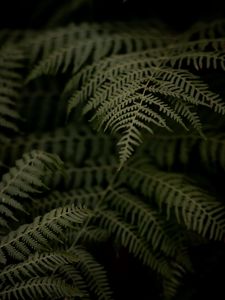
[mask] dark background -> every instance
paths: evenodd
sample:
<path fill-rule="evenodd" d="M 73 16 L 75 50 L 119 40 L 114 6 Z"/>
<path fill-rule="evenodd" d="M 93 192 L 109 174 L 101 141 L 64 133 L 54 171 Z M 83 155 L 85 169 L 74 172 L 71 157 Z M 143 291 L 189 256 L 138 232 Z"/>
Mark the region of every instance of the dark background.
<path fill-rule="evenodd" d="M 162 1 L 156 0 L 152 1 L 142 0 L 93 0 L 77 11 L 77 12 L 70 15 L 70 19 L 64 21 L 73 21 L 77 22 L 86 20 L 93 21 L 125 20 L 134 19 L 160 19 L 176 30 L 183 30 L 187 28 L 195 22 L 201 20 L 211 20 L 215 18 L 225 18 L 225 1 L 192 1 Z M 59 11 L 61 6 L 70 5 L 71 0 L 64 1 L 60 0 L 7 0 L 1 1 L 0 16 L 0 28 L 34 28 L 45 27 L 49 20 L 53 16 L 55 12 Z"/>

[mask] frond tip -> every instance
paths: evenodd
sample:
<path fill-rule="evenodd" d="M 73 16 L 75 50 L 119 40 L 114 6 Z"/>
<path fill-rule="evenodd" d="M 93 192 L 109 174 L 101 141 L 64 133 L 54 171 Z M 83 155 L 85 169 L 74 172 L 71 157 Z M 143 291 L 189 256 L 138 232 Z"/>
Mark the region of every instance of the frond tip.
<path fill-rule="evenodd" d="M 84 249 L 76 247 L 74 251 L 79 258 L 78 267 L 86 280 L 87 284 L 91 290 L 95 293 L 99 300 L 112 300 L 112 292 L 108 282 L 107 274 L 102 265 L 96 261 L 96 260 L 89 252 Z"/>

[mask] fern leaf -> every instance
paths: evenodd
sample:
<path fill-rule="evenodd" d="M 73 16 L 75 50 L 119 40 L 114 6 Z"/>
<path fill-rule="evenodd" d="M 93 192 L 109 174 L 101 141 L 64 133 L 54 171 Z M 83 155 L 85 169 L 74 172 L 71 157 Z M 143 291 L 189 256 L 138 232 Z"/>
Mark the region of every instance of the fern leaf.
<path fill-rule="evenodd" d="M 152 167 L 142 168 L 139 166 L 140 169 L 132 168 L 128 171 L 130 184 L 134 187 L 140 188 L 143 194 L 149 197 L 154 196 L 156 201 L 161 209 L 165 203 L 166 207 L 166 212 L 168 220 L 171 216 L 171 213 L 174 212 L 178 222 L 185 224 L 188 229 L 195 231 L 204 237 L 207 236 L 211 239 L 219 240 L 223 239 L 225 232 L 225 228 L 224 215 L 225 211 L 223 205 L 205 191 L 195 185 L 190 183 L 185 177 L 175 173 L 162 172 Z"/>
<path fill-rule="evenodd" d="M 87 283 L 85 280 L 84 276 L 81 273 L 75 266 L 71 265 L 66 265 L 59 267 L 58 272 L 58 273 L 60 277 L 65 279 L 67 283 L 68 282 L 71 282 L 80 290 L 82 294 L 82 298 L 86 300 L 91 300 Z"/>
<path fill-rule="evenodd" d="M 216 69 L 220 69 L 225 70 L 225 58 L 224 51 L 202 52 L 201 51 L 191 52 L 187 51 L 186 53 L 182 53 L 182 49 L 181 52 L 172 56 L 171 57 L 168 61 L 171 65 L 172 67 L 176 65 L 179 69 L 180 68 L 185 64 L 188 66 L 192 66 L 197 70 L 209 69 L 211 68 Z"/>
<path fill-rule="evenodd" d="M 24 300 L 28 298 L 31 299 L 38 299 L 46 297 L 50 299 L 57 299 L 64 296 L 81 296 L 81 293 L 75 288 L 67 284 L 62 280 L 54 278 L 48 277 L 43 277 L 41 278 L 33 278 L 26 281 L 17 283 L 13 286 L 9 285 L 2 291 L 0 291 L 0 295 L 3 300 L 7 299 L 11 299 L 12 297 L 16 297 L 16 299 L 22 299 Z"/>
<path fill-rule="evenodd" d="M 207 39 L 212 39 L 216 37 L 220 36 L 224 37 L 225 30 L 225 26 L 224 19 L 219 19 L 219 18 L 209 22 L 197 22 L 190 27 L 183 35 L 183 39 L 186 40 L 191 40 L 196 39 L 196 40 L 200 39 L 204 39 L 209 38 Z"/>
<path fill-rule="evenodd" d="M 2 281 L 8 281 L 12 284 L 16 284 L 17 280 L 21 282 L 26 278 L 36 277 L 41 275 L 45 275 L 47 270 L 53 272 L 59 267 L 69 263 L 77 262 L 78 260 L 76 255 L 60 251 L 62 252 L 58 252 L 40 253 L 36 252 L 35 254 L 28 257 L 28 259 L 23 262 L 17 264 L 9 265 L 2 270 L 0 277 Z"/>
<path fill-rule="evenodd" d="M 174 167 L 176 163 L 180 163 L 182 166 L 186 166 L 191 162 L 191 158 L 193 158 L 192 151 L 199 141 L 201 137 L 197 135 L 188 133 L 187 134 L 183 133 L 177 134 L 156 134 L 150 137 L 143 147 L 146 152 L 153 160 L 159 167 L 165 167 L 170 170 Z M 204 144 L 204 139 L 203 142 Z"/>
<path fill-rule="evenodd" d="M 33 133 L 24 137 L 18 137 L 7 141 L 2 145 L 1 152 L 1 157 L 9 164 L 10 164 L 24 153 L 28 152 L 34 149 L 56 154 L 65 162 L 70 161 L 78 165 L 82 164 L 85 160 L 98 159 L 100 154 L 101 154 L 102 159 L 113 153 L 114 145 L 113 138 L 104 134 L 100 134 L 98 135 L 85 125 L 79 130 L 70 125 L 64 128 L 59 128 L 54 131 L 47 132 L 42 134 Z"/>
<path fill-rule="evenodd" d="M 91 254 L 84 249 L 80 248 L 75 248 L 75 252 L 78 256 L 79 258 L 78 267 L 83 275 L 88 286 L 93 293 L 97 296 L 99 300 L 107 300 L 112 299 L 112 293 L 110 288 L 109 285 L 106 272 L 101 264 L 99 264 Z"/>
<path fill-rule="evenodd" d="M 224 171 L 225 167 L 225 137 L 223 133 L 219 133 L 209 132 L 205 140 L 200 140 L 199 143 L 199 151 L 202 162 L 205 166 L 220 166 Z"/>
<path fill-rule="evenodd" d="M 105 33 L 103 29 L 99 30 L 99 25 L 97 26 L 93 24 L 86 24 L 86 27 L 81 25 L 79 35 L 74 34 L 72 39 L 66 39 L 68 32 L 64 31 L 59 32 L 59 36 L 55 33 L 53 41 L 47 32 L 46 37 L 50 37 L 47 42 L 41 38 L 42 42 L 36 42 L 36 46 L 38 44 L 47 49 L 44 53 L 44 57 L 34 69 L 28 77 L 28 81 L 32 80 L 44 74 L 54 74 L 60 71 L 65 72 L 71 64 L 74 72 L 76 72 L 89 59 L 97 61 L 107 56 L 123 52 L 125 47 L 127 53 L 129 52 L 139 51 L 150 47 L 151 45 L 153 48 L 168 43 L 166 42 L 172 38 L 169 36 L 159 39 L 154 32 L 155 31 L 150 32 L 151 28 L 147 25 L 145 28 L 137 30 L 136 28 L 132 29 L 127 26 L 123 27 L 120 23 L 118 27 L 119 28 L 118 32 L 111 25 L 111 30 L 107 30 L 108 27 L 105 23 Z M 97 29 L 92 30 L 88 35 L 85 31 L 90 31 L 89 26 Z M 73 32 L 73 27 L 70 26 L 70 36 Z M 79 37 L 83 29 L 84 31 L 81 38 Z M 48 50 L 50 49 L 58 49 L 52 52 Z M 57 48 L 52 46 L 58 43 Z"/>
<path fill-rule="evenodd" d="M 0 75 L 1 79 L 0 80 L 0 84 L 1 88 L 0 93 L 0 127 L 3 129 L 8 129 L 14 131 L 18 131 L 18 122 L 20 119 L 16 106 L 16 102 L 19 97 L 19 93 L 22 86 L 22 76 L 19 74 L 23 66 L 24 55 L 23 52 L 15 47 L 11 47 L 7 46 L 7 47 L 0 49 L 0 69 L 1 67 Z"/>
<path fill-rule="evenodd" d="M 155 66 L 153 61 L 148 61 L 146 57 L 142 66 L 139 61 L 135 62 L 125 62 L 122 66 L 118 64 L 108 71 L 107 76 L 101 69 L 88 80 L 71 98 L 69 102 L 68 112 L 79 103 L 89 100 L 84 106 L 84 114 L 94 111 L 94 115 L 91 120 L 98 124 L 98 128 L 109 129 L 114 133 L 119 133 L 122 137 L 118 143 L 120 160 L 120 167 L 122 167 L 126 161 L 131 155 L 135 147 L 141 143 L 142 130 L 146 130 L 153 133 L 151 126 L 152 124 L 169 130 L 166 120 L 170 118 L 186 129 L 188 129 L 184 122 L 184 118 L 202 135 L 201 123 L 199 117 L 195 111 L 191 111 L 190 107 L 204 106 L 213 110 L 218 113 L 225 114 L 225 105 L 218 95 L 210 91 L 208 86 L 203 82 L 199 76 L 193 74 L 186 70 L 170 68 L 163 65 Z M 167 100 L 174 97 L 175 107 Z M 150 67 L 145 67 L 146 63 Z"/>
<path fill-rule="evenodd" d="M 115 190 L 111 193 L 108 200 L 110 207 L 114 208 L 117 211 L 124 215 L 126 221 L 130 220 L 132 225 L 137 227 L 137 232 L 139 236 L 145 239 L 152 244 L 153 251 L 159 250 L 159 249 L 169 256 L 175 256 L 177 251 L 179 253 L 178 247 L 179 243 L 169 236 L 165 227 L 169 227 L 169 224 L 165 223 L 160 214 L 150 206 L 141 201 L 136 197 L 126 191 L 121 189 L 117 191 Z"/>
<path fill-rule="evenodd" d="M 11 231 L 8 235 L 3 237 L 0 243 L 0 257 L 3 264 L 7 262 L 6 256 L 14 257 L 17 260 L 24 260 L 26 256 L 30 254 L 31 249 L 36 250 L 44 249 L 49 248 L 49 241 L 59 241 L 63 239 L 63 228 L 71 227 L 75 223 L 82 223 L 90 214 L 89 210 L 71 205 L 69 206 L 61 207 L 53 210 L 48 213 L 46 213 L 43 217 L 39 216 L 34 219 L 33 223 L 29 224 L 21 225 L 16 231 Z"/>
<path fill-rule="evenodd" d="M 94 186 L 106 186 L 109 181 L 111 180 L 112 176 L 118 168 L 118 164 L 114 158 L 109 157 L 105 159 L 105 158 L 93 161 L 86 162 L 83 167 L 78 167 L 69 165 L 65 172 L 65 175 L 62 176 L 62 173 L 57 172 L 53 178 L 48 178 L 48 185 L 55 187 L 59 184 L 66 190 L 68 190 L 76 188 L 80 188 L 89 189 Z"/>
<path fill-rule="evenodd" d="M 4 216 L 1 218 L 9 217 L 15 219 L 12 209 L 18 209 L 24 211 L 22 204 L 17 200 L 18 195 L 21 198 L 28 198 L 33 193 L 40 193 L 43 189 L 46 190 L 47 186 L 43 183 L 43 178 L 46 173 L 48 169 L 52 172 L 60 168 L 62 163 L 58 157 L 44 152 L 38 151 L 33 151 L 23 155 L 22 159 L 16 161 L 15 166 L 10 169 L 8 173 L 4 174 L 0 183 L 0 204 L 1 208 L 0 213 Z"/>
<path fill-rule="evenodd" d="M 89 208 L 93 208 L 97 205 L 98 201 L 104 193 L 105 191 L 104 189 L 98 186 L 92 186 L 91 188 L 87 189 L 72 189 L 67 192 L 63 192 L 55 191 L 51 193 L 47 197 L 39 199 L 34 199 L 33 203 L 34 209 L 35 207 L 34 213 L 37 217 L 37 215 L 41 215 L 51 210 L 61 206 L 62 207 L 68 205 L 74 204 L 75 206 L 79 206 L 81 205 Z"/>
<path fill-rule="evenodd" d="M 150 137 L 148 142 L 146 140 L 144 147 L 144 151 L 149 154 L 158 165 L 162 167 L 168 167 L 170 170 L 177 163 L 181 163 L 184 167 L 191 163 L 194 158 L 198 159 L 202 166 L 210 170 L 219 168 L 224 169 L 225 167 L 224 146 L 225 148 L 224 138 L 224 134 L 214 131 L 206 131 L 203 138 L 197 135 L 188 133 L 188 134 L 181 133 L 179 134 L 156 134 Z"/>
<path fill-rule="evenodd" d="M 123 246 L 129 249 L 129 252 L 140 259 L 144 264 L 149 266 L 155 271 L 156 271 L 163 276 L 168 277 L 170 276 L 170 269 L 167 262 L 162 255 L 159 256 L 152 251 L 150 249 L 147 243 L 137 235 L 132 226 L 124 222 L 119 218 L 117 214 L 111 211 L 102 211 L 97 213 L 100 217 L 100 226 L 108 230 L 111 234 L 115 234 L 116 238 L 121 244 Z"/>
<path fill-rule="evenodd" d="M 173 299 L 177 292 L 177 291 L 181 284 L 183 278 L 185 274 L 185 270 L 179 265 L 178 264 L 173 262 L 171 265 L 173 275 L 171 278 L 167 279 L 167 278 L 163 280 L 163 286 L 164 298 L 167 300 Z"/>

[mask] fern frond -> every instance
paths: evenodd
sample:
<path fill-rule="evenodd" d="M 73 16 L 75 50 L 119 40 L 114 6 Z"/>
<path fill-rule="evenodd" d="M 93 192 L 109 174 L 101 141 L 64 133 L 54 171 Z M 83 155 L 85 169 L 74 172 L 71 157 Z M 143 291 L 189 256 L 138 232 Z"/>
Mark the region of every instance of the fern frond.
<path fill-rule="evenodd" d="M 6 266 L 2 271 L 0 275 L 0 279 L 5 282 L 9 281 L 11 285 L 14 284 L 18 281 L 22 282 L 26 278 L 36 277 L 38 276 L 45 275 L 47 271 L 54 272 L 58 268 L 67 264 L 77 262 L 78 260 L 77 256 L 68 252 L 62 252 L 52 252 L 40 253 L 36 252 L 35 254 L 28 257 L 28 259 L 23 262 L 16 264 Z"/>
<path fill-rule="evenodd" d="M 177 66 L 178 68 L 182 68 L 182 66 L 186 64 L 188 66 L 193 67 L 197 70 L 212 69 L 220 69 L 225 70 L 225 56 L 224 51 L 220 51 L 204 52 L 199 51 L 193 52 L 189 51 L 182 53 L 182 49 L 181 52 L 172 56 L 168 59 L 167 57 L 166 60 L 172 67 Z"/>
<path fill-rule="evenodd" d="M 82 241 L 89 242 L 95 242 L 99 243 L 100 242 L 104 242 L 108 239 L 109 235 L 107 231 L 107 230 L 101 228 L 97 226 L 90 225 L 85 228 L 81 228 L 80 236 L 80 240 Z"/>
<path fill-rule="evenodd" d="M 109 206 L 115 209 L 123 215 L 128 222 L 130 220 L 131 224 L 137 228 L 137 234 L 142 238 L 151 243 L 152 247 L 154 251 L 158 250 L 163 251 L 166 255 L 174 257 L 182 249 L 179 249 L 179 242 L 170 237 L 166 229 L 170 225 L 165 222 L 160 214 L 150 206 L 141 201 L 136 197 L 129 193 L 125 190 L 119 189 L 121 190 L 115 190 L 111 193 L 107 199 Z"/>
<path fill-rule="evenodd" d="M 206 136 L 206 140 L 200 140 L 199 143 L 199 151 L 202 162 L 205 166 L 220 166 L 224 171 L 225 169 L 225 136 L 223 133 L 219 133 L 211 132 Z"/>
<path fill-rule="evenodd" d="M 113 138 L 104 134 L 100 134 L 98 135 L 86 126 L 82 126 L 80 130 L 71 125 L 63 128 L 59 128 L 54 131 L 46 132 L 42 134 L 38 133 L 34 133 L 26 136 L 27 137 L 19 137 L 9 140 L 2 145 L 0 154 L 3 159 L 9 164 L 13 162 L 25 152 L 28 152 L 34 149 L 45 151 L 49 153 L 53 153 L 57 155 L 65 162 L 70 161 L 78 166 L 86 160 L 91 160 L 99 159 L 100 154 L 103 159 L 109 156 L 113 153 L 114 146 Z"/>
<path fill-rule="evenodd" d="M 84 106 L 84 114 L 94 111 L 94 115 L 91 120 L 97 123 L 97 127 L 105 130 L 109 129 L 114 133 L 118 133 L 122 136 L 118 144 L 119 148 L 121 167 L 131 155 L 135 147 L 141 143 L 141 138 L 142 130 L 146 130 L 153 133 L 151 126 L 152 124 L 169 130 L 166 120 L 170 118 L 186 129 L 184 119 L 202 134 L 201 122 L 196 112 L 189 109 L 192 108 L 202 106 L 212 109 L 216 112 L 221 114 L 225 114 L 225 105 L 218 94 L 210 91 L 208 85 L 203 82 L 200 77 L 184 69 L 177 69 L 165 66 L 164 58 L 162 55 L 162 61 L 154 62 L 155 56 L 151 60 L 146 55 L 144 60 L 135 62 L 135 55 L 132 55 L 132 61 L 125 59 L 121 66 L 117 61 L 117 57 L 111 59 L 111 63 L 116 63 L 113 67 L 105 72 L 101 69 L 92 75 L 81 87 L 71 98 L 69 102 L 68 111 L 82 102 L 89 101 Z M 175 107 L 168 100 L 174 97 Z M 167 59 L 173 66 L 172 58 Z"/>
<path fill-rule="evenodd" d="M 149 49 L 145 51 L 141 51 L 136 53 L 131 53 L 120 55 L 115 55 L 96 62 L 81 69 L 78 73 L 73 75 L 66 85 L 64 92 L 64 95 L 75 91 L 74 97 L 73 95 L 70 101 L 75 105 L 75 101 L 80 102 L 84 99 L 89 98 L 97 88 L 103 84 L 103 82 L 109 78 L 115 78 L 119 75 L 128 74 L 135 70 L 136 80 L 140 75 L 137 71 L 157 66 L 161 66 L 176 67 L 181 70 L 183 65 L 182 63 L 185 62 L 187 66 L 192 66 L 198 70 L 211 67 L 224 69 L 224 51 L 203 52 L 190 49 L 191 50 L 182 49 L 186 46 L 187 48 L 197 46 L 189 43 L 185 44 L 177 42 L 176 44 L 163 48 Z M 81 90 L 78 94 L 76 91 L 81 85 Z M 224 44 L 224 40 L 222 40 L 220 44 Z M 72 104 L 71 105 L 69 111 L 71 110 Z"/>
<path fill-rule="evenodd" d="M 17 197 L 22 198 L 29 198 L 31 194 L 40 193 L 43 189 L 46 190 L 47 186 L 43 183 L 43 178 L 46 174 L 48 170 L 52 173 L 54 171 L 58 169 L 62 166 L 62 163 L 58 157 L 44 152 L 38 151 L 33 151 L 23 155 L 22 159 L 16 161 L 15 166 L 10 169 L 8 173 L 4 174 L 0 183 L 0 205 L 1 207 L 0 214 L 3 215 L 2 219 L 6 219 L 5 221 L 7 222 L 7 218 L 11 218 L 15 219 L 12 209 L 18 209 L 24 211 L 23 205 L 17 200 Z"/>
<path fill-rule="evenodd" d="M 70 25 L 69 30 L 70 34 L 68 34 L 68 29 L 60 30 L 58 36 L 56 30 L 54 36 L 54 41 L 48 33 L 46 34 L 46 38 L 41 37 L 40 42 L 36 41 L 35 44 L 35 48 L 44 48 L 44 53 L 43 58 L 30 74 L 28 78 L 28 81 L 32 80 L 44 74 L 55 74 L 60 71 L 65 73 L 71 65 L 74 72 L 78 71 L 83 64 L 89 59 L 96 61 L 108 56 L 126 51 L 127 52 L 131 52 L 143 50 L 151 47 L 155 48 L 155 47 L 167 44 L 172 38 L 168 35 L 163 38 L 159 38 L 154 30 L 148 25 L 138 29 L 134 27 L 133 29 L 128 26 L 124 26 L 120 23 L 117 27 L 107 24 L 100 29 L 100 26 L 96 24 L 81 24 L 79 29 Z M 50 52 L 48 49 L 53 49 L 56 51 Z M 90 30 L 89 26 L 94 29 Z"/>
<path fill-rule="evenodd" d="M 14 47 L 6 46 L 5 48 L 1 48 L 0 53 L 0 88 L 1 86 L 0 93 L 0 127 L 3 129 L 8 129 L 14 131 L 18 131 L 18 122 L 20 119 L 17 109 L 16 104 L 17 106 L 16 100 L 17 101 L 20 95 L 20 91 L 22 87 L 22 79 L 21 70 L 23 67 L 24 54 L 21 50 Z"/>
<path fill-rule="evenodd" d="M 63 229 L 72 226 L 76 223 L 81 223 L 90 215 L 90 211 L 86 209 L 70 205 L 54 209 L 43 216 L 44 217 L 39 216 L 34 219 L 33 223 L 29 224 L 22 225 L 16 230 L 11 232 L 7 235 L 2 238 L 0 244 L 0 256 L 1 262 L 5 264 L 7 261 L 7 256 L 12 257 L 18 260 L 24 260 L 33 250 L 48 249 L 50 241 L 62 241 L 64 234 Z"/>
<path fill-rule="evenodd" d="M 225 159 L 224 155 L 225 139 L 224 134 L 213 131 L 206 131 L 203 138 L 197 135 L 193 134 L 183 134 L 185 133 L 177 134 L 156 134 L 148 138 L 144 146 L 144 151 L 151 156 L 158 165 L 162 167 L 168 167 L 170 170 L 176 163 L 181 163 L 184 167 L 191 163 L 194 158 L 198 159 L 201 165 L 212 170 L 212 168 L 218 168 L 225 169 Z"/>
<path fill-rule="evenodd" d="M 12 297 L 16 297 L 16 299 L 22 299 L 24 300 L 28 298 L 31 299 L 38 299 L 46 297 L 50 299 L 57 299 L 61 297 L 69 296 L 81 296 L 81 292 L 74 287 L 67 284 L 62 280 L 54 278 L 48 277 L 44 277 L 40 278 L 33 278 L 26 281 L 16 283 L 14 286 L 8 285 L 10 286 L 5 287 L 3 291 L 0 291 L 0 295 L 3 300 L 7 299 L 11 299 Z"/>
<path fill-rule="evenodd" d="M 85 226 L 77 224 L 76 227 L 68 231 L 65 238 L 65 244 L 67 248 L 73 247 L 74 242 L 76 239 L 76 243 L 81 245 L 88 246 L 86 245 L 99 244 L 105 242 L 109 239 L 109 234 L 106 230 L 101 228 L 97 225 L 93 225 L 90 223 L 93 223 L 91 217 L 88 221 Z M 104 207 L 100 206 L 96 209 L 100 210 L 104 209 L 102 208 Z M 95 221 L 95 217 L 93 217 L 93 221 Z"/>
<path fill-rule="evenodd" d="M 83 166 L 79 167 L 69 165 L 66 169 L 65 174 L 59 173 L 61 172 L 56 172 L 54 178 L 47 178 L 48 185 L 55 187 L 59 185 L 66 190 L 77 188 L 81 188 L 88 189 L 94 186 L 104 186 L 111 180 L 112 176 L 116 171 L 118 167 L 118 164 L 113 157 L 109 157 L 105 159 L 105 158 L 93 161 L 91 160 L 86 162 Z"/>
<path fill-rule="evenodd" d="M 34 199 L 33 202 L 34 210 L 34 214 L 35 216 L 44 214 L 45 213 L 49 211 L 58 207 L 62 207 L 68 205 L 74 204 L 75 206 L 79 206 L 81 205 L 89 208 L 93 208 L 97 205 L 98 201 L 101 197 L 104 194 L 105 190 L 99 186 L 92 186 L 91 188 L 87 189 L 72 189 L 66 192 L 53 191 L 51 194 L 46 197 L 39 199 Z M 33 211 L 32 208 L 30 209 Z"/>
<path fill-rule="evenodd" d="M 177 291 L 181 284 L 183 278 L 185 274 L 185 271 L 182 266 L 178 265 L 177 263 L 173 262 L 171 265 L 172 272 L 173 276 L 171 278 L 167 279 L 167 278 L 163 280 L 163 293 L 165 298 L 164 299 L 168 300 L 173 299 L 177 292 Z"/>
<path fill-rule="evenodd" d="M 89 252 L 84 249 L 80 248 L 75 248 L 74 250 L 76 254 L 77 254 L 79 258 L 78 267 L 83 275 L 88 286 L 90 290 L 91 291 L 97 296 L 99 300 L 107 300 L 112 299 L 112 292 L 108 282 L 107 275 L 107 274 L 102 265 L 96 261 L 96 260 Z"/>
<path fill-rule="evenodd" d="M 89 294 L 89 291 L 87 283 L 85 280 L 84 276 L 82 276 L 81 272 L 73 265 L 65 265 L 58 268 L 57 272 L 59 275 L 59 277 L 64 278 L 65 281 L 68 282 L 72 283 L 80 290 L 82 294 L 82 298 L 86 300 L 91 300 L 91 298 Z"/>
<path fill-rule="evenodd" d="M 107 229 L 110 233 L 115 235 L 116 239 L 120 242 L 122 246 L 128 248 L 129 252 L 140 259 L 144 264 L 149 266 L 155 271 L 156 271 L 163 276 L 168 277 L 170 276 L 170 269 L 167 262 L 161 254 L 160 256 L 151 251 L 148 245 L 143 239 L 139 237 L 132 226 L 122 221 L 120 217 L 115 213 L 111 211 L 102 211 L 97 213 L 100 217 L 99 223 L 101 227 Z"/>
<path fill-rule="evenodd" d="M 161 167 L 167 167 L 167 169 L 172 169 L 176 163 L 180 163 L 182 166 L 186 166 L 190 162 L 193 157 L 191 155 L 194 148 L 198 143 L 201 138 L 199 135 L 192 134 L 188 133 L 182 133 L 178 134 L 172 133 L 174 134 L 156 134 L 151 136 L 145 139 L 147 141 L 143 147 L 146 154 L 150 156 L 156 164 Z M 204 144 L 204 139 L 203 142 Z"/>
<path fill-rule="evenodd" d="M 184 33 L 183 34 L 183 40 L 190 40 L 197 39 L 195 40 L 202 39 L 212 39 L 218 37 L 224 37 L 225 31 L 225 24 L 224 19 L 216 19 L 210 22 L 198 22 L 194 24 Z"/>
<path fill-rule="evenodd" d="M 132 187 L 140 188 L 143 194 L 149 197 L 154 197 L 160 208 L 163 209 L 164 204 L 166 207 L 166 214 L 168 219 L 170 218 L 172 211 L 175 215 L 178 223 L 184 224 L 189 229 L 197 232 L 204 237 L 207 236 L 211 239 L 219 240 L 223 239 L 225 232 L 225 223 L 224 218 L 225 210 L 223 205 L 212 196 L 197 186 L 189 182 L 185 177 L 180 174 L 163 172 L 149 166 L 143 168 L 139 165 L 138 169 L 130 167 L 128 173 L 128 179 Z"/>

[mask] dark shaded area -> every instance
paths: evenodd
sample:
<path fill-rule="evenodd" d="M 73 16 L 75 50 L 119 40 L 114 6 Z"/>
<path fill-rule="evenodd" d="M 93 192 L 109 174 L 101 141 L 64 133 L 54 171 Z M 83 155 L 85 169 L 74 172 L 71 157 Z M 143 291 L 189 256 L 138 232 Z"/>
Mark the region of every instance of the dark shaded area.
<path fill-rule="evenodd" d="M 70 14 L 67 20 L 64 18 L 63 22 L 78 21 L 85 21 L 83 20 L 96 21 L 125 20 L 136 19 L 160 19 L 173 28 L 177 30 L 183 30 L 185 29 L 198 20 L 211 20 L 215 18 L 225 18 L 225 3 L 222 1 L 168 1 L 126 0 L 112 0 L 108 1 L 100 0 L 92 0 L 77 11 Z M 0 28 L 36 28 L 45 26 L 55 13 L 59 11 L 62 6 L 64 6 L 66 2 L 68 2 L 68 5 L 73 1 L 69 1 L 63 2 L 58 0 L 34 0 L 30 1 L 26 0 L 17 1 L 14 0 L 4 1 L 4 5 L 1 6 L 0 15 Z"/>

